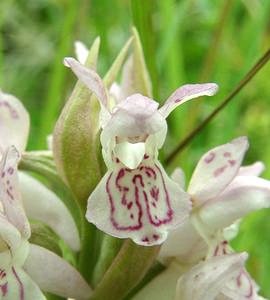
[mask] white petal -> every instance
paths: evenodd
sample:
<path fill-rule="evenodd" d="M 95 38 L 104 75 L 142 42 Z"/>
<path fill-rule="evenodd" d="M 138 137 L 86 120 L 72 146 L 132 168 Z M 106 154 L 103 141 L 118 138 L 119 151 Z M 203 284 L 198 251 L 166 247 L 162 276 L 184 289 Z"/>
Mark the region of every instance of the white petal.
<path fill-rule="evenodd" d="M 247 257 L 248 256 L 244 253 L 240 254 L 233 254 L 221 256 L 214 257 L 198 264 L 194 267 L 188 272 L 183 275 L 178 282 L 177 286 L 177 290 L 175 300 L 215 300 L 215 297 L 219 294 L 226 283 L 236 274 L 240 272 Z"/>
<path fill-rule="evenodd" d="M 134 137 L 154 134 L 162 130 L 167 127 L 166 121 L 161 114 L 157 111 L 158 103 L 149 98 L 146 97 L 139 94 L 134 94 L 126 99 L 115 106 L 111 120 L 109 121 L 104 129 L 103 135 L 106 135 L 107 139 L 110 139 L 116 137 Z"/>
<path fill-rule="evenodd" d="M 30 277 L 34 279 L 42 290 L 48 292 L 64 297 L 69 297 L 79 299 L 88 299 L 91 293 L 91 289 L 79 272 L 70 265 L 63 259 L 52 252 L 46 249 L 36 245 L 31 244 L 30 248 L 30 252 L 24 266 L 25 271 L 29 274 Z"/>
<path fill-rule="evenodd" d="M 136 169 L 143 159 L 145 152 L 145 143 L 138 143 L 132 144 L 127 142 L 123 142 L 115 145 L 114 152 L 115 156 L 127 167 L 131 169 Z"/>
<path fill-rule="evenodd" d="M 184 103 L 189 100 L 202 96 L 211 96 L 215 94 L 218 90 L 218 88 L 217 84 L 213 83 L 206 83 L 204 84 L 188 84 L 183 86 L 179 88 L 169 97 L 165 103 L 159 110 L 162 115 L 166 118 L 176 107 Z"/>
<path fill-rule="evenodd" d="M 12 267 L 10 271 L 8 272 L 6 277 L 3 281 L 1 291 L 2 291 L 2 295 L 1 299 L 6 300 L 46 300 L 45 296 L 42 293 L 39 288 L 33 280 L 20 268 Z M 6 283 L 6 286 L 3 290 L 3 285 L 5 286 Z"/>
<path fill-rule="evenodd" d="M 265 170 L 265 166 L 262 162 L 258 161 L 253 164 L 248 166 L 240 167 L 240 168 L 237 175 L 242 176 L 257 176 L 257 177 L 261 175 L 261 173 Z"/>
<path fill-rule="evenodd" d="M 74 73 L 82 83 L 84 83 L 96 96 L 104 108 L 108 108 L 108 99 L 105 87 L 102 80 L 97 73 L 89 68 L 86 67 L 81 64 L 73 58 L 69 57 L 65 57 L 67 58 L 64 58 L 64 65 L 71 68 Z"/>
<path fill-rule="evenodd" d="M 108 171 L 94 191 L 89 197 L 86 217 L 91 222 L 95 224 L 98 228 L 107 233 L 120 238 L 131 238 L 135 243 L 148 246 L 162 243 L 166 239 L 168 230 L 175 228 L 182 223 L 187 218 L 190 208 L 189 196 L 174 182 L 168 177 L 162 167 L 157 162 L 153 163 L 149 157 L 146 157 L 142 165 L 137 169 L 130 170 L 120 164 L 112 171 Z"/>
<path fill-rule="evenodd" d="M 248 148 L 248 142 L 246 137 L 241 137 L 231 141 L 231 142 L 215 148 L 206 153 L 199 161 L 193 174 L 189 186 L 188 191 L 191 195 L 194 201 L 195 206 L 199 205 L 208 200 L 215 197 L 224 190 L 227 185 L 231 182 L 236 175 L 242 162 L 245 153 Z"/>
<path fill-rule="evenodd" d="M 0 89 L 0 155 L 10 146 L 14 145 L 21 152 L 25 150 L 26 145 L 29 133 L 30 121 L 28 113 L 21 102 L 17 98 L 12 95 L 3 93 Z"/>
<path fill-rule="evenodd" d="M 60 199 L 51 191 L 37 180 L 23 172 L 19 172 L 20 190 L 21 188 L 22 198 L 25 210 L 28 217 L 42 222 L 48 225 L 70 246 L 73 250 L 78 251 L 80 247 L 80 241 L 78 231 L 75 223 L 72 216 L 66 207 Z"/>
<path fill-rule="evenodd" d="M 200 219 L 212 230 L 222 229 L 230 225 L 240 218 L 255 210 L 270 207 L 270 181 L 260 178 L 252 176 L 237 176 L 231 185 L 219 196 L 205 203 L 200 210 Z"/>
<path fill-rule="evenodd" d="M 193 226 L 189 218 L 184 223 L 176 229 L 170 231 L 166 240 L 163 244 L 160 251 L 158 256 L 158 260 L 165 264 L 169 263 L 174 257 L 179 262 L 184 264 L 197 262 L 201 259 L 205 257 L 207 252 L 207 245 L 199 234 Z"/>
<path fill-rule="evenodd" d="M 5 216 L 0 213 L 0 250 L 3 251 L 8 248 L 12 250 L 10 251 L 14 251 L 20 246 L 21 240 L 21 235 L 17 228 L 10 223 Z M 0 260 L 2 264 L 2 257 Z"/>
<path fill-rule="evenodd" d="M 171 175 L 171 179 L 177 183 L 177 185 L 178 183 L 183 190 L 185 187 L 185 176 L 184 171 L 180 168 L 176 168 Z"/>
<path fill-rule="evenodd" d="M 85 64 L 86 61 L 89 53 L 89 51 L 85 44 L 80 41 L 75 41 L 75 43 L 74 44 L 76 57 L 81 64 Z"/>
<path fill-rule="evenodd" d="M 0 166 L 0 197 L 4 208 L 4 212 L 8 219 L 22 234 L 27 240 L 30 235 L 30 227 L 22 205 L 21 197 L 19 189 L 18 175 L 17 166 L 19 158 L 19 154 L 14 147 L 10 147 L 5 153 L 2 159 Z"/>
<path fill-rule="evenodd" d="M 186 269 L 182 268 L 175 263 L 173 263 L 168 266 L 169 267 L 153 279 L 135 295 L 132 299 L 133 300 L 172 300 L 175 294 L 175 288 L 178 280 L 181 275 Z"/>

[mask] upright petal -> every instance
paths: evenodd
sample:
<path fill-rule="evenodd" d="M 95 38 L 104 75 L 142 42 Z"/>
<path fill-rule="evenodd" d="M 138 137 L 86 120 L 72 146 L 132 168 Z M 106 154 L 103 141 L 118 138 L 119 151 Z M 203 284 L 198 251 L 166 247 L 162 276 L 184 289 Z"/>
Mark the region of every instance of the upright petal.
<path fill-rule="evenodd" d="M 194 267 L 188 272 L 183 275 L 178 282 L 177 287 L 175 300 L 215 300 L 220 293 L 225 284 L 238 274 L 243 267 L 244 262 L 248 256 L 244 253 L 240 254 L 233 254 L 221 256 L 214 257 L 198 264 Z"/>
<path fill-rule="evenodd" d="M 12 267 L 10 271 L 6 272 L 6 276 L 2 280 L 0 287 L 0 293 L 1 299 L 6 300 L 46 300 L 46 297 L 44 296 L 39 288 L 33 280 L 20 268 Z"/>
<path fill-rule="evenodd" d="M 195 206 L 215 197 L 224 190 L 227 185 L 231 182 L 236 175 L 242 162 L 244 155 L 248 148 L 248 142 L 246 137 L 241 137 L 230 141 L 232 142 L 216 147 L 208 152 L 200 159 L 192 176 L 189 186 L 188 191 L 192 198 Z"/>
<path fill-rule="evenodd" d="M 204 224 L 205 224 L 213 231 L 224 228 L 230 225 L 240 218 L 253 211 L 264 208 L 270 207 L 270 181 L 260 178 L 252 176 L 237 176 L 231 184 L 226 189 L 223 193 L 216 198 L 209 200 L 200 210 L 200 217 Z"/>
<path fill-rule="evenodd" d="M 108 103 L 109 103 L 107 94 L 102 80 L 97 73 L 89 68 L 86 67 L 81 64 L 76 60 L 75 59 L 70 57 L 65 57 L 64 62 L 65 66 L 70 67 L 74 73 L 78 78 L 83 83 L 94 93 L 104 108 L 108 108 Z"/>
<path fill-rule="evenodd" d="M 48 292 L 64 297 L 69 297 L 79 299 L 88 299 L 91 293 L 91 289 L 79 272 L 66 262 L 66 261 L 47 249 L 32 244 L 30 247 L 30 252 L 28 257 L 24 265 L 24 268 L 31 278 L 32 277 L 42 290 Z"/>
<path fill-rule="evenodd" d="M 0 164 L 0 199 L 2 202 L 5 214 L 10 222 L 20 231 L 24 238 L 28 239 L 30 235 L 30 227 L 22 205 L 21 197 L 19 189 L 18 175 L 17 166 L 19 158 L 19 154 L 15 148 L 16 147 L 10 147 L 5 153 Z"/>
<path fill-rule="evenodd" d="M 20 189 L 22 194 L 22 198 L 25 210 L 28 217 L 29 218 L 40 221 L 50 226 L 72 249 L 76 251 L 80 250 L 80 241 L 78 231 L 75 223 L 70 213 L 66 207 L 60 199 L 51 191 L 43 185 L 37 180 L 23 172 L 19 172 Z"/>
<path fill-rule="evenodd" d="M 0 89 L 0 158 L 3 153 L 9 146 L 14 145 L 21 152 L 25 150 L 26 145 L 29 133 L 30 121 L 28 113 L 21 102 L 17 98 L 12 95 L 3 93 Z"/>
<path fill-rule="evenodd" d="M 89 52 L 89 51 L 85 44 L 80 41 L 75 41 L 74 45 L 75 49 L 75 53 L 78 60 L 81 64 L 84 64 L 86 62 Z"/>
<path fill-rule="evenodd" d="M 188 84 L 183 86 L 179 88 L 169 97 L 165 103 L 159 110 L 162 115 L 166 118 L 176 107 L 184 103 L 189 100 L 202 96 L 211 96 L 215 94 L 217 92 L 218 88 L 217 84 L 213 83 L 206 83 L 204 84 Z"/>
<path fill-rule="evenodd" d="M 153 164 L 147 156 L 142 165 L 137 169 L 128 169 L 119 163 L 119 166 L 112 171 L 108 171 L 89 198 L 87 212 L 86 216 L 89 221 L 95 224 L 98 228 L 107 233 L 120 238 L 132 238 L 137 244 L 146 245 L 156 245 L 161 243 L 166 239 L 168 230 L 174 228 L 182 223 L 187 218 L 190 208 L 189 197 L 176 183 L 169 179 L 162 167 L 157 162 Z"/>

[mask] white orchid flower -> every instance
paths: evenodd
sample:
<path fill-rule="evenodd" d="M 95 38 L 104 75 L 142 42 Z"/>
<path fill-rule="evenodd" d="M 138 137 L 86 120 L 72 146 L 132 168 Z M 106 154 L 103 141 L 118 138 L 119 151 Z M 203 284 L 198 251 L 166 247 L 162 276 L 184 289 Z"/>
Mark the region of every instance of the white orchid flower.
<path fill-rule="evenodd" d="M 159 150 L 163 144 L 166 136 L 167 128 L 166 118 L 175 107 L 193 98 L 205 95 L 211 96 L 217 92 L 217 84 L 203 84 L 187 85 L 180 88 L 173 93 L 162 107 L 158 110 L 158 103 L 151 99 L 140 94 L 133 94 L 110 109 L 107 92 L 100 77 L 92 70 L 85 67 L 72 58 L 65 58 L 64 62 L 66 66 L 70 67 L 77 76 L 96 96 L 100 102 L 101 108 L 100 119 L 102 131 L 101 136 L 102 152 L 108 171 L 88 199 L 87 219 L 103 231 L 111 235 L 121 238 L 130 238 L 139 245 L 154 245 L 162 243 L 166 239 L 168 230 L 176 227 L 187 218 L 190 208 L 189 196 L 171 179 L 167 175 L 157 158 Z"/>
<path fill-rule="evenodd" d="M 260 162 L 258 162 L 246 167 L 240 167 L 245 153 L 248 148 L 248 143 L 246 137 L 242 137 L 215 148 L 206 153 L 200 160 L 193 174 L 187 190 L 192 200 L 192 217 L 182 226 L 170 233 L 160 252 L 160 258 L 164 261 L 169 258 L 177 257 L 179 261 L 187 262 L 187 260 L 196 261 L 196 257 L 204 257 L 207 252 L 207 242 L 211 243 L 211 236 L 216 237 L 217 232 L 224 229 L 232 224 L 252 211 L 269 207 L 270 205 L 270 181 L 258 177 L 264 169 L 264 165 Z M 181 184 L 182 171 L 176 171 L 173 175 L 174 181 L 178 177 L 178 183 Z M 181 250 L 182 245 L 182 241 L 185 236 L 189 236 L 185 241 L 185 249 Z"/>
<path fill-rule="evenodd" d="M 78 231 L 75 223 L 71 215 L 66 207 L 60 199 L 52 192 L 38 181 L 24 172 L 19 172 L 20 188 L 25 209 L 29 217 L 43 222 L 51 227 L 73 250 L 78 251 L 80 247 L 80 243 Z M 30 119 L 28 113 L 20 101 L 12 95 L 4 93 L 0 91 L 0 159 L 9 146 L 15 146 L 21 154 L 23 153 L 26 147 L 30 128 Z"/>
<path fill-rule="evenodd" d="M 77 299 L 87 299 L 91 293 L 91 289 L 79 273 L 63 259 L 47 249 L 29 243 L 28 240 L 30 236 L 30 227 L 24 211 L 22 202 L 20 196 L 17 169 L 17 165 L 19 158 L 19 154 L 14 147 L 10 147 L 3 155 L 0 167 L 0 198 L 2 206 L 2 211 L 0 215 L 0 298 L 7 300 L 33 300 L 46 299 L 40 290 L 50 292 L 65 297 L 73 297 Z"/>
<path fill-rule="evenodd" d="M 264 165 L 260 161 L 246 167 L 240 167 L 244 154 L 248 147 L 247 138 L 239 138 L 227 144 L 215 148 L 206 153 L 200 160 L 188 187 L 188 192 L 191 196 L 193 207 L 191 215 L 180 227 L 170 232 L 167 239 L 160 249 L 159 260 L 168 267 L 135 296 L 133 300 L 147 300 L 149 295 L 158 300 L 172 300 L 175 292 L 172 286 L 176 285 L 177 280 L 193 266 L 206 257 L 210 258 L 214 256 L 232 253 L 228 245 L 228 240 L 235 236 L 238 226 L 234 223 L 252 211 L 270 207 L 270 182 L 258 177 L 264 169 Z M 241 267 L 237 275 L 243 280 L 242 290 L 238 288 L 238 298 L 240 292 L 244 295 L 248 295 L 249 288 L 254 291 L 254 299 L 258 298 L 256 285 L 245 270 Z M 182 170 L 178 169 L 173 173 L 172 177 L 183 189 L 185 180 Z M 228 281 L 232 289 L 237 286 L 237 281 Z M 166 292 L 163 288 L 164 284 L 170 284 L 170 288 Z"/>

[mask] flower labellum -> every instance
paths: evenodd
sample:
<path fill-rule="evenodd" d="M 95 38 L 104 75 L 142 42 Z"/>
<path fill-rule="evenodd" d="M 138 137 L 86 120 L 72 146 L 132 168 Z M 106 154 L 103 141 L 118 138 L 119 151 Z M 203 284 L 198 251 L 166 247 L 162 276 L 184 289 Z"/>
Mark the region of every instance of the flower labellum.
<path fill-rule="evenodd" d="M 94 92 L 100 102 L 101 107 L 100 120 L 102 130 L 101 135 L 102 153 L 108 170 L 88 200 L 87 219 L 99 228 L 109 234 L 121 238 L 130 238 L 136 243 L 142 245 L 155 245 L 160 244 L 166 239 L 169 229 L 175 228 L 183 222 L 188 216 L 190 209 L 189 195 L 182 190 L 174 181 L 169 178 L 158 160 L 158 151 L 162 146 L 166 137 L 167 127 L 166 118 L 175 107 L 193 98 L 204 95 L 212 95 L 217 92 L 217 84 L 203 84 L 185 85 L 174 92 L 159 110 L 157 102 L 140 94 L 134 94 L 121 101 L 110 110 L 107 92 L 102 81 L 96 72 L 83 66 L 73 58 L 65 58 L 64 62 L 90 90 Z"/>

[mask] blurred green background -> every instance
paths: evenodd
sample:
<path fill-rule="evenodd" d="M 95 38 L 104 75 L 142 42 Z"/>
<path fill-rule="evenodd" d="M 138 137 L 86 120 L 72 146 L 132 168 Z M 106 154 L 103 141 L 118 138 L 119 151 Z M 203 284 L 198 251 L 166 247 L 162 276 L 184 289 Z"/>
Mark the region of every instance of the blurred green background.
<path fill-rule="evenodd" d="M 155 99 L 161 102 L 177 87 L 188 82 L 215 82 L 219 84 L 220 90 L 217 96 L 198 100 L 184 105 L 173 113 L 169 120 L 169 134 L 161 157 L 164 157 L 231 92 L 241 79 L 270 45 L 270 0 L 163 0 L 134 0 L 130 1 L 120 0 L 0 0 L 0 86 L 3 91 L 14 94 L 21 99 L 31 114 L 32 125 L 28 149 L 40 149 L 46 147 L 46 136 L 51 133 L 58 115 L 74 85 L 76 79 L 62 64 L 63 57 L 74 55 L 73 44 L 74 40 L 81 40 L 89 46 L 97 34 L 101 37 L 102 43 L 98 71 L 103 75 L 129 35 L 132 24 L 136 24 L 141 36 L 149 69 L 153 83 Z M 241 92 L 191 143 L 168 168 L 169 172 L 177 165 L 181 165 L 189 177 L 197 161 L 203 153 L 213 146 L 224 143 L 237 136 L 248 135 L 251 146 L 245 161 L 246 165 L 260 159 L 268 166 L 263 177 L 270 179 L 270 141 L 269 137 L 270 121 L 270 64 L 268 64 Z M 270 298 L 270 210 L 265 210 L 249 215 L 243 222 L 239 236 L 233 243 L 236 249 L 249 251 L 250 257 L 248 268 L 262 289 L 262 295 Z"/>

